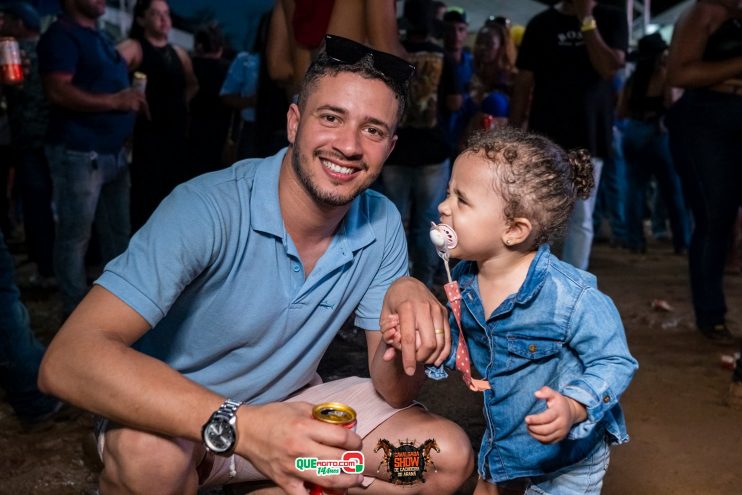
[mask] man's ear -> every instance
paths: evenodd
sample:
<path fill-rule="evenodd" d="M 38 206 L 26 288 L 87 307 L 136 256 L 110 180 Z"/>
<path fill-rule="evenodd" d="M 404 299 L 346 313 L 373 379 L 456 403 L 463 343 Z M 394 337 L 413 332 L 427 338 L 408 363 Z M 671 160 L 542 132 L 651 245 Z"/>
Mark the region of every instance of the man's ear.
<path fill-rule="evenodd" d="M 515 246 L 524 242 L 530 237 L 533 227 L 529 219 L 522 217 L 518 217 L 513 219 L 510 225 L 505 231 L 503 235 L 503 242 L 509 246 Z"/>
<path fill-rule="evenodd" d="M 287 114 L 287 134 L 288 140 L 290 144 L 294 144 L 295 140 L 301 115 L 301 112 L 297 104 L 293 103 L 289 106 Z"/>

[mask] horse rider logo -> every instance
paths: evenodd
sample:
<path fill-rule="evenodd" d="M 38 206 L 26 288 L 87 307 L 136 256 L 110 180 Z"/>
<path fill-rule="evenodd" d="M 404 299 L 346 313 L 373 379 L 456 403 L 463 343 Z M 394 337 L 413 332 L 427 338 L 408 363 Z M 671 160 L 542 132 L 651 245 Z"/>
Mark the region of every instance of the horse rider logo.
<path fill-rule="evenodd" d="M 375 447 L 374 452 L 384 449 L 384 456 L 377 469 L 377 473 L 380 471 L 382 464 L 386 463 L 387 471 L 390 475 L 390 481 L 395 484 L 402 485 L 409 485 L 425 481 L 423 473 L 427 472 L 428 465 L 432 466 L 434 473 L 437 469 L 430 456 L 430 451 L 434 450 L 440 454 L 440 449 L 434 439 L 428 439 L 419 446 L 415 446 L 415 441 L 399 441 L 399 446 L 395 447 L 387 439 L 380 439 Z"/>

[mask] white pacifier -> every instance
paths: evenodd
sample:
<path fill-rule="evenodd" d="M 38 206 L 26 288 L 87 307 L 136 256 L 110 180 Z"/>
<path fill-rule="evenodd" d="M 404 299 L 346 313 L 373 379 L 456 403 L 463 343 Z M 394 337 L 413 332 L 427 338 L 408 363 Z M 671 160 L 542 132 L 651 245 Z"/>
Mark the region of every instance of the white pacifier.
<path fill-rule="evenodd" d="M 449 250 L 455 248 L 458 242 L 457 236 L 453 228 L 446 224 L 436 224 L 432 221 L 429 236 L 430 234 L 430 240 L 435 247 L 438 255 L 441 257 L 444 262 L 449 281 L 451 281 L 449 266 Z"/>
<path fill-rule="evenodd" d="M 443 252 L 447 253 L 451 249 L 455 248 L 458 242 L 456 234 L 452 227 L 444 223 L 438 224 L 431 222 L 430 237 L 431 241 L 439 253 Z"/>

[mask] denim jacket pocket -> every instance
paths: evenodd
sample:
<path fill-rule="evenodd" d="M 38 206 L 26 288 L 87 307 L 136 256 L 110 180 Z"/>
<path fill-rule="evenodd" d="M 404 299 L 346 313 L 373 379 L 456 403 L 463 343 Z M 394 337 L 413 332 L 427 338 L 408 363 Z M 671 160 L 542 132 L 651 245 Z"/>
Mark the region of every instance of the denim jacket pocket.
<path fill-rule="evenodd" d="M 559 354 L 565 342 L 538 336 L 530 336 L 508 335 L 507 340 L 508 353 L 507 368 L 512 371 L 531 364 L 532 362 L 540 360 L 547 360 Z"/>

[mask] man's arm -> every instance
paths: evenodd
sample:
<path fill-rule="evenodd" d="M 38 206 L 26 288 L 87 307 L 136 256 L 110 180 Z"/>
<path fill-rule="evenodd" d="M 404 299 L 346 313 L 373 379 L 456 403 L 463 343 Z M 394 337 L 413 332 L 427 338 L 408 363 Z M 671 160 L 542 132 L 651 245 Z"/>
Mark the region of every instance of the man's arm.
<path fill-rule="evenodd" d="M 611 48 L 606 44 L 597 29 L 583 32 L 583 37 L 590 61 L 594 69 L 600 74 L 602 78 L 607 80 L 612 78 L 625 64 L 625 53 L 624 51 Z"/>
<path fill-rule="evenodd" d="M 625 65 L 625 52 L 608 46 L 601 35 L 597 28 L 593 28 L 582 32 L 583 37 L 590 61 L 594 69 L 600 74 L 603 79 L 609 79 L 613 77 L 619 69 Z M 591 14 L 595 4 L 594 0 L 574 0 L 574 6 L 577 18 L 581 21 Z"/>
<path fill-rule="evenodd" d="M 514 81 L 513 93 L 510 107 L 509 122 L 513 127 L 522 128 L 525 126 L 527 118 L 531 95 L 534 85 L 534 73 L 529 70 L 521 69 L 516 75 Z"/>
<path fill-rule="evenodd" d="M 39 375 L 40 389 L 79 407 L 135 428 L 196 440 L 201 426 L 223 399 L 187 379 L 162 362 L 134 350 L 129 346 L 149 330 L 149 324 L 141 316 L 108 290 L 96 285 L 69 317 L 50 344 L 42 362 Z M 173 414 L 167 410 L 178 411 L 179 420 L 173 421 Z"/>
<path fill-rule="evenodd" d="M 426 377 L 422 366 L 416 366 L 414 374 L 410 376 L 406 374 L 398 354 L 390 361 L 384 360 L 384 355 L 389 346 L 383 342 L 381 332 L 375 331 L 365 331 L 367 344 L 370 375 L 375 388 L 388 404 L 394 407 L 404 407 L 417 397 Z"/>
<path fill-rule="evenodd" d="M 115 47 L 122 57 L 126 61 L 129 71 L 134 71 L 140 66 L 143 56 L 141 45 L 138 40 L 130 38 L 124 40 Z"/>
<path fill-rule="evenodd" d="M 104 94 L 90 93 L 75 86 L 72 82 L 73 74 L 69 73 L 54 72 L 43 75 L 42 79 L 46 96 L 51 103 L 74 111 L 85 112 L 120 111 L 124 112 L 146 110 L 146 100 L 144 95 L 130 88 L 125 89 L 116 93 Z"/>
<path fill-rule="evenodd" d="M 384 343 L 380 332 L 370 331 L 366 332 L 370 375 L 376 389 L 388 403 L 396 407 L 405 406 L 416 397 L 424 380 L 424 372 L 421 363 L 439 365 L 447 358 L 451 348 L 449 327 L 446 309 L 420 281 L 410 277 L 402 277 L 391 285 L 385 296 L 381 316 L 382 320 L 391 315 L 397 315 L 399 319 L 399 331 L 401 335 L 401 352 L 387 352 L 390 348 Z"/>
<path fill-rule="evenodd" d="M 222 402 L 224 398 L 189 380 L 162 362 L 133 349 L 129 346 L 149 330 L 149 325 L 141 316 L 113 294 L 100 286 L 94 286 L 62 327 L 51 343 L 42 362 L 39 377 L 39 389 L 72 404 L 133 428 L 186 439 L 201 443 L 201 427 Z M 311 418 L 311 405 L 303 403 L 275 404 L 244 406 L 238 410 L 238 440 L 236 452 L 247 459 L 290 494 L 305 494 L 304 479 L 316 481 L 316 477 L 308 472 L 301 473 L 295 469 L 294 460 L 298 457 L 310 455 L 326 459 L 339 459 L 344 451 L 361 449 L 361 439 L 355 433 L 329 425 L 320 424 Z M 322 481 L 327 486 L 348 487 L 359 482 L 357 476 L 345 475 Z"/>

